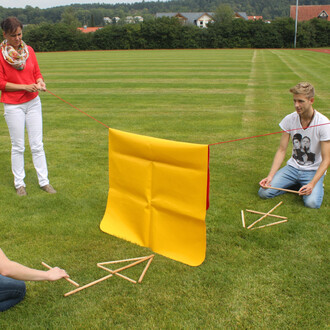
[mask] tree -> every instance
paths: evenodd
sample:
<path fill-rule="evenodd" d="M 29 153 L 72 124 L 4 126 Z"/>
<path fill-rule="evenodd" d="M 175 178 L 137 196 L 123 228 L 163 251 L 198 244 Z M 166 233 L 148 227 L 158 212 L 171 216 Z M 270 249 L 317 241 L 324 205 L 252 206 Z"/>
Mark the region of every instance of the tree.
<path fill-rule="evenodd" d="M 214 20 L 217 23 L 229 23 L 233 20 L 234 16 L 234 12 L 230 6 L 225 4 L 220 4 L 215 11 Z"/>
<path fill-rule="evenodd" d="M 73 8 L 71 7 L 67 7 L 61 16 L 62 19 L 61 20 L 62 23 L 67 25 L 70 26 L 76 27 L 76 28 L 80 26 L 81 25 L 77 18 Z"/>

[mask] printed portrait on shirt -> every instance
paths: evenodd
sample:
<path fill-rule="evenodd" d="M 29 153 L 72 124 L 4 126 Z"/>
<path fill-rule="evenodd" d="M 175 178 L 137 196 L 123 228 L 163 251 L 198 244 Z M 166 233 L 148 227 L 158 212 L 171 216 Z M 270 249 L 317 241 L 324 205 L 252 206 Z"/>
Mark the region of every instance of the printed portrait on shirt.
<path fill-rule="evenodd" d="M 293 144 L 293 149 L 292 156 L 296 161 L 299 165 L 309 165 L 314 164 L 315 160 L 315 155 L 316 154 L 311 151 L 311 139 L 307 136 L 303 136 L 299 133 L 298 133 L 293 136 L 292 140 Z"/>

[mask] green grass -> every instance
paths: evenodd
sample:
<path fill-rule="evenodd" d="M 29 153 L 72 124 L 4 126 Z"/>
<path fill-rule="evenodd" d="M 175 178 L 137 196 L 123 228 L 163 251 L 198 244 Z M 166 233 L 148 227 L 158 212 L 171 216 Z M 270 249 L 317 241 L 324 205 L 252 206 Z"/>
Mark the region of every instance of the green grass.
<path fill-rule="evenodd" d="M 323 329 L 328 327 L 329 300 L 328 295 L 328 231 L 330 186 L 329 177 L 325 178 L 325 197 L 321 210 L 306 209 L 297 195 L 285 195 L 274 200 L 260 200 L 257 195 L 258 183 L 268 172 L 281 136 L 271 136 L 212 146 L 210 158 L 210 207 L 206 215 L 207 235 L 206 261 L 200 267 L 190 267 L 157 254 L 141 285 L 135 285 L 118 278 L 113 278 L 67 298 L 62 295 L 73 288 L 67 281 L 49 282 L 28 282 L 26 299 L 14 308 L 0 315 L 0 329 L 99 329 L 110 328 L 161 329 L 253 328 L 260 329 Z M 287 90 L 300 81 L 310 81 L 316 88 L 315 108 L 329 117 L 329 55 L 301 50 L 156 50 L 149 51 L 71 52 L 37 54 L 49 90 L 110 127 L 134 133 L 180 141 L 208 144 L 266 133 L 280 131 L 278 123 L 287 114 L 293 111 L 292 97 Z M 41 96 L 43 105 L 44 141 L 51 182 L 58 191 L 57 195 L 47 195 L 39 189 L 28 145 L 26 149 L 26 180 L 28 196 L 23 198 L 16 197 L 10 167 L 10 141 L 5 120 L 0 120 L 0 246 L 10 258 L 28 266 L 42 269 L 41 261 L 65 268 L 75 281 L 83 285 L 107 274 L 96 266 L 97 262 L 137 257 L 150 254 L 150 250 L 100 232 L 99 225 L 106 207 L 108 187 L 108 132 L 106 128 L 49 94 L 44 92 Z M 242 228 L 240 210 L 248 208 L 267 212 L 282 199 L 284 204 L 275 212 L 288 217 L 288 223 L 259 230 L 249 231 Z M 126 274 L 137 279 L 143 268 L 141 264 Z M 252 223 L 259 216 L 246 214 L 247 222 Z"/>

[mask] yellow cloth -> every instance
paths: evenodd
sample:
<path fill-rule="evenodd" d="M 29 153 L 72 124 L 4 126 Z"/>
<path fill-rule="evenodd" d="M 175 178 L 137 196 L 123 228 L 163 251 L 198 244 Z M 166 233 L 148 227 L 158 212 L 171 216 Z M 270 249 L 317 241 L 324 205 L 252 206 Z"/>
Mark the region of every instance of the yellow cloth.
<path fill-rule="evenodd" d="M 100 225 L 102 231 L 145 247 L 149 247 L 155 252 L 170 258 L 192 266 L 198 266 L 204 261 L 206 249 L 206 228 L 205 224 L 206 208 L 208 200 L 208 145 L 201 145 L 165 140 L 109 129 L 109 187 L 107 207 Z"/>

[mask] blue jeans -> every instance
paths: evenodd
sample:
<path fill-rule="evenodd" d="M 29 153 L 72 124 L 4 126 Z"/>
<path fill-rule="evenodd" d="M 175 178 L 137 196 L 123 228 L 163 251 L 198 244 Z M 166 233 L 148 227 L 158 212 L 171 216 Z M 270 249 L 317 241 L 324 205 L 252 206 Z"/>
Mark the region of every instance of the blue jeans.
<path fill-rule="evenodd" d="M 24 281 L 21 281 L 13 279 L 0 275 L 0 312 L 2 312 L 10 308 L 20 302 L 24 298 L 26 291 L 26 287 Z"/>
<path fill-rule="evenodd" d="M 274 187 L 288 189 L 293 186 L 302 186 L 307 184 L 311 181 L 315 174 L 317 170 L 311 171 L 302 171 L 288 165 L 286 165 L 277 172 L 273 178 L 271 184 Z M 320 208 L 322 203 L 324 194 L 323 182 L 325 174 L 323 175 L 317 183 L 314 188 L 310 195 L 303 195 L 303 200 L 306 207 L 313 208 Z M 272 198 L 285 193 L 284 191 L 280 191 L 272 189 L 268 189 L 260 188 L 258 192 L 259 196 L 264 199 Z"/>

